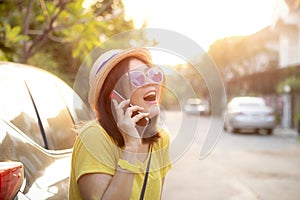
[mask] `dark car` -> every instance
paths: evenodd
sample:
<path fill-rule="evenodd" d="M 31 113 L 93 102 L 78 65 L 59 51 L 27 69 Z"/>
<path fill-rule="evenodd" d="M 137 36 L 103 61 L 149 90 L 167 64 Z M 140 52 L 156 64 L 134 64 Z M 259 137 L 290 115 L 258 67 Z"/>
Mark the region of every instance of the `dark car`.
<path fill-rule="evenodd" d="M 70 162 L 73 144 L 77 136 L 76 125 L 80 123 L 91 119 L 90 111 L 76 93 L 67 84 L 57 77 L 50 73 L 40 69 L 31 66 L 5 62 L 0 62 L 0 90 L 1 94 L 0 101 L 0 161 L 15 161 L 23 163 L 25 171 L 25 177 L 20 191 L 30 199 L 67 199 L 70 169 Z"/>

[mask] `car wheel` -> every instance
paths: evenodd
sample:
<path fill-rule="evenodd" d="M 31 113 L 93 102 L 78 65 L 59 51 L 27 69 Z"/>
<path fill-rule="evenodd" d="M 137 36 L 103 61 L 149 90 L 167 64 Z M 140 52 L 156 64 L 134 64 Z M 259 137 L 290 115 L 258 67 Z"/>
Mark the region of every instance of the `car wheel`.
<path fill-rule="evenodd" d="M 234 133 L 239 133 L 239 129 L 237 128 L 233 128 L 232 131 Z"/>
<path fill-rule="evenodd" d="M 267 133 L 268 135 L 272 135 L 273 133 L 273 129 L 267 129 Z"/>

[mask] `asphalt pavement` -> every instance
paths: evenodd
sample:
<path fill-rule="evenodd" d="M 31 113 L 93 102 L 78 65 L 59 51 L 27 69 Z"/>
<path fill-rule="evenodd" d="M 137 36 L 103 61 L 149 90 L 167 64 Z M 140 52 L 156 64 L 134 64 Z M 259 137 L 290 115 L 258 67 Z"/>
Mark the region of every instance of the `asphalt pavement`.
<path fill-rule="evenodd" d="M 271 136 L 260 134 L 236 134 L 223 132 L 213 151 L 203 159 L 199 159 L 199 144 L 196 140 L 184 154 L 177 160 L 173 163 L 173 167 L 166 177 L 162 200 L 197 200 L 201 199 L 210 200 L 274 200 L 300 200 L 300 137 L 296 130 L 277 128 Z"/>

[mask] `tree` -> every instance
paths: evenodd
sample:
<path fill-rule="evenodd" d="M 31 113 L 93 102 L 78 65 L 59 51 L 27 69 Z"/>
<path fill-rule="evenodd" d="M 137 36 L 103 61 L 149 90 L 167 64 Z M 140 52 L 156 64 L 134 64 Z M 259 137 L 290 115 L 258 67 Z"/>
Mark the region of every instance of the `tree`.
<path fill-rule="evenodd" d="M 269 27 L 267 27 L 252 35 L 248 36 L 241 36 L 229 37 L 222 39 L 218 40 L 213 44 L 210 47 L 208 54 L 217 65 L 225 80 L 227 81 L 231 79 L 237 78 L 268 70 L 273 70 L 277 68 L 277 64 L 273 64 L 278 62 L 278 54 L 277 50 L 271 47 L 278 42 L 278 35 Z"/>
<path fill-rule="evenodd" d="M 43 0 L 5 0 L 0 2 L 0 59 L 9 61 L 26 63 L 45 68 L 56 73 L 65 73 L 74 75 L 79 65 L 90 51 L 101 44 L 101 38 L 107 38 L 114 34 L 124 31 L 133 29 L 133 23 L 124 19 L 123 5 L 121 0 L 107 0 L 97 1 L 89 8 L 83 8 L 82 4 L 84 0 L 55 0 L 51 1 Z"/>
<path fill-rule="evenodd" d="M 227 38 L 221 39 L 216 41 L 215 43 L 210 46 L 208 53 L 209 55 L 215 63 L 225 80 L 229 79 L 238 75 L 239 73 L 239 68 L 235 67 L 244 57 L 245 49 L 241 52 L 240 45 L 241 41 L 245 38 L 241 37 L 229 37 Z"/>

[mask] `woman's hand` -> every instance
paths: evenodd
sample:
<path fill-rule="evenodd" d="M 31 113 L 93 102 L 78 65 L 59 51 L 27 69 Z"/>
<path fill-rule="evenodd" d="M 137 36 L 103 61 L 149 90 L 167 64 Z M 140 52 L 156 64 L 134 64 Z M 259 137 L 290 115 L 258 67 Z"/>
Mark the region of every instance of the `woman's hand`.
<path fill-rule="evenodd" d="M 142 144 L 140 134 L 136 128 L 136 123 L 143 118 L 149 116 L 149 113 L 143 113 L 143 108 L 139 106 L 129 106 L 129 104 L 130 100 L 125 100 L 119 103 L 114 99 L 112 100 L 116 113 L 116 122 L 119 129 L 122 134 L 123 137 L 125 142 L 125 146 L 132 146 L 130 145 L 137 146 L 141 144 Z M 139 113 L 133 116 L 134 111 Z"/>

